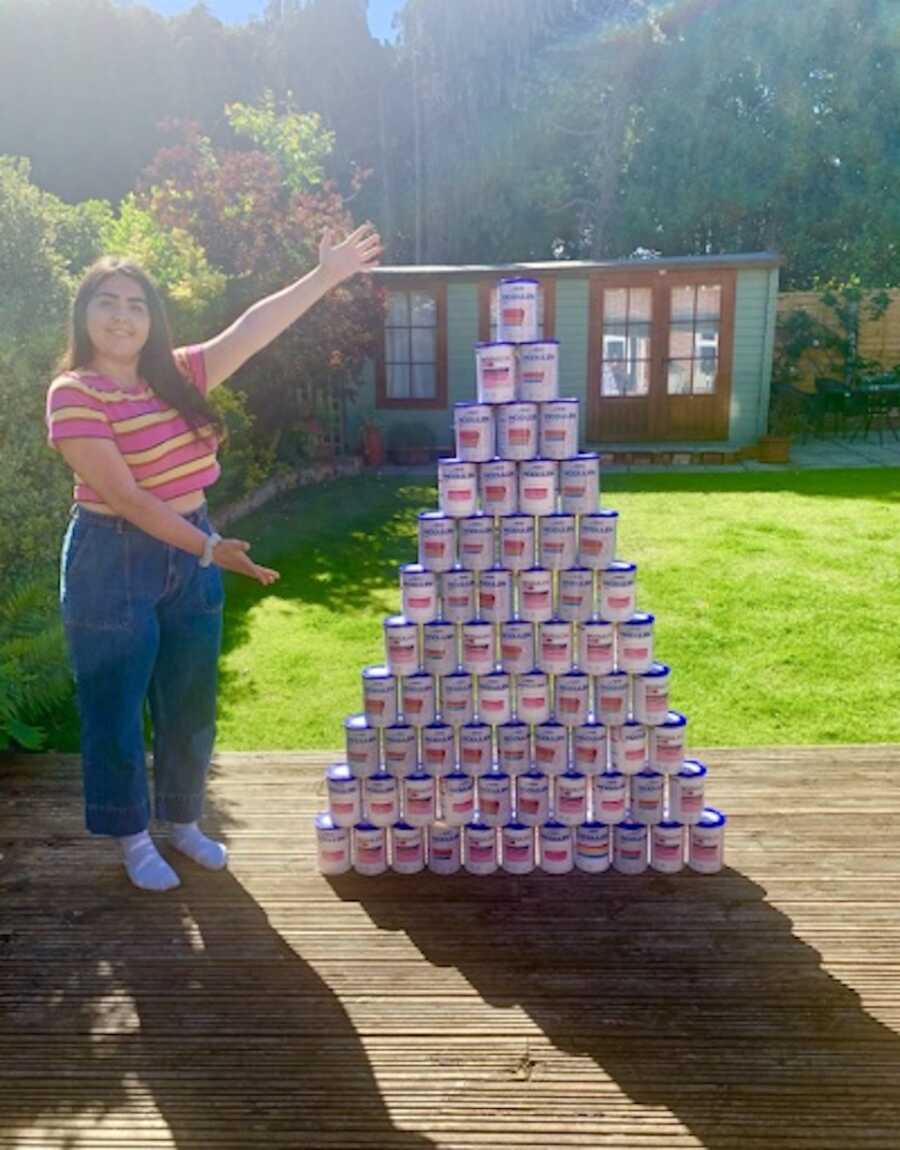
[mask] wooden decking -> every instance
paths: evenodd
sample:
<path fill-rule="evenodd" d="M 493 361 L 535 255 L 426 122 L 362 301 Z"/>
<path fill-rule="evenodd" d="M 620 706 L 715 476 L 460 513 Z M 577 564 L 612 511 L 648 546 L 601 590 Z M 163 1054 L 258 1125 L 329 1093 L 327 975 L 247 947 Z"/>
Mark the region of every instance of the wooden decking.
<path fill-rule="evenodd" d="M 310 816 L 322 803 L 321 769 L 328 755 L 222 755 L 217 763 L 209 821 L 226 835 L 234 852 L 231 872 L 209 875 L 179 859 L 184 886 L 169 895 L 149 896 L 129 888 L 108 845 L 82 833 L 77 766 L 70 760 L 0 762 L 0 1147 L 33 1150 L 311 1148 L 538 1148 L 898 1150 L 900 1143 L 900 747 L 710 751 L 709 800 L 729 812 L 728 870 L 718 876 L 414 877 L 326 880 L 315 874 Z"/>

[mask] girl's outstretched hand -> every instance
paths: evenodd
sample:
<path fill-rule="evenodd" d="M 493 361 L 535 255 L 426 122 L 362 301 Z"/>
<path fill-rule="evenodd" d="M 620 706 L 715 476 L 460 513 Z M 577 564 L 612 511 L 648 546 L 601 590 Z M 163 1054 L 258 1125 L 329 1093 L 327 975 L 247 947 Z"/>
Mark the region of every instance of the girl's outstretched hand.
<path fill-rule="evenodd" d="M 250 544 L 246 541 L 228 538 L 220 541 L 213 550 L 213 561 L 221 568 L 255 579 L 265 586 L 270 585 L 280 578 L 279 572 L 258 565 L 251 560 L 249 553 Z"/>
<path fill-rule="evenodd" d="M 335 245 L 332 230 L 326 229 L 319 246 L 319 263 L 322 270 L 333 284 L 338 284 L 358 273 L 368 271 L 377 266 L 379 257 L 383 250 L 380 238 L 373 225 L 367 222 L 355 230 L 342 242 Z"/>

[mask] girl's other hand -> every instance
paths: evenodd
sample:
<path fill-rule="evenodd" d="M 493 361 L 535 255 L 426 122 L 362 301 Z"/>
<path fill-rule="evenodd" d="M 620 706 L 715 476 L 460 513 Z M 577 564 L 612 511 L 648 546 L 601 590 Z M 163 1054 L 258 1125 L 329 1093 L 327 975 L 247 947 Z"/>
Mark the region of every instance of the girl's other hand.
<path fill-rule="evenodd" d="M 319 250 L 319 263 L 322 270 L 333 285 L 340 283 L 358 273 L 368 271 L 378 266 L 378 259 L 383 250 L 379 235 L 371 223 L 367 222 L 358 228 L 339 244 L 335 244 L 332 231 L 328 228 L 321 239 Z"/>
<path fill-rule="evenodd" d="M 277 571 L 258 565 L 252 561 L 249 555 L 250 543 L 236 539 L 222 539 L 213 550 L 213 561 L 221 568 L 255 579 L 266 587 L 281 578 Z"/>

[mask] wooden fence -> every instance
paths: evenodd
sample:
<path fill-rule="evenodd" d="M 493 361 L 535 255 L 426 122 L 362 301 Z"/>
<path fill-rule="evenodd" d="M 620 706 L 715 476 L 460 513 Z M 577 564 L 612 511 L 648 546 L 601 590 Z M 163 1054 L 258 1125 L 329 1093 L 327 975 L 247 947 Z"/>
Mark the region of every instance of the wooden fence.
<path fill-rule="evenodd" d="M 887 370 L 900 363 L 900 289 L 888 289 L 890 304 L 880 320 L 872 320 L 864 315 L 860 318 L 858 333 L 859 355 L 877 362 Z M 822 303 L 818 293 L 810 291 L 780 293 L 777 302 L 777 314 L 779 318 L 799 309 L 805 309 L 815 318 L 828 325 L 835 325 L 835 318 L 831 310 Z M 827 358 L 814 350 L 807 354 L 808 365 L 803 374 L 803 382 L 812 388 L 814 376 L 826 373 Z"/>

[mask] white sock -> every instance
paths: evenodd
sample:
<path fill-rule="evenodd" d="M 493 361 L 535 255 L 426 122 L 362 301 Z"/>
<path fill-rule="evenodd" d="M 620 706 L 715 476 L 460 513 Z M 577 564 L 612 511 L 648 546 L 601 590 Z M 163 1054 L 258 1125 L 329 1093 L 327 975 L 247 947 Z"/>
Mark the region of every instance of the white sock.
<path fill-rule="evenodd" d="M 211 870 L 222 870 L 227 864 L 228 853 L 226 845 L 209 838 L 200 831 L 196 822 L 185 824 L 173 823 L 170 839 L 174 847 L 200 865 Z"/>
<path fill-rule="evenodd" d="M 137 887 L 144 890 L 160 892 L 176 888 L 181 884 L 177 874 L 161 856 L 147 830 L 131 836 L 123 836 L 118 838 L 127 874 L 132 883 Z"/>

